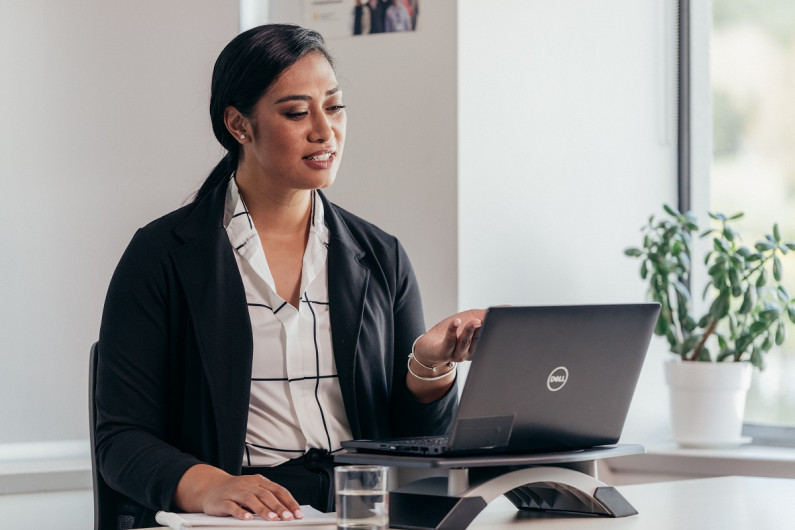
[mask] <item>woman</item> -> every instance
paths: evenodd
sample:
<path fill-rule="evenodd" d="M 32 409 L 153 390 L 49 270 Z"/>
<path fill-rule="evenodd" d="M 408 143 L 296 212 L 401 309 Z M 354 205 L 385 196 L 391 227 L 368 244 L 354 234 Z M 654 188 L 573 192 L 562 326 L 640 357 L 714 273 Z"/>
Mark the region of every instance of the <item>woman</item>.
<path fill-rule="evenodd" d="M 122 258 L 109 287 L 100 332 L 96 398 L 98 466 L 106 482 L 119 493 L 118 514 L 136 526 L 151 526 L 157 509 L 251 518 L 254 513 L 271 520 L 301 518 L 299 504 L 311 504 L 322 510 L 333 510 L 332 455 L 344 439 L 444 433 L 455 405 L 455 362 L 469 359 L 484 312 L 468 311 L 443 320 L 425 334 L 418 286 L 407 257 L 398 240 L 327 201 L 320 190 L 333 183 L 344 148 L 346 113 L 330 57 L 319 34 L 296 26 L 270 25 L 251 29 L 232 40 L 219 56 L 213 74 L 210 108 L 214 134 L 228 152 L 209 176 L 192 203 L 139 229 Z"/>

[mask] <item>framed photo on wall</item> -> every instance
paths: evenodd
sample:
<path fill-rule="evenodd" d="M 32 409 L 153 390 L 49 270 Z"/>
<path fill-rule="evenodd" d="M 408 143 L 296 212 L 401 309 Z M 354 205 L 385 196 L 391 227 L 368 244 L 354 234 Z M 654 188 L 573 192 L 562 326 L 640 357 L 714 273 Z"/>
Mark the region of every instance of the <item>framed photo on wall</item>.
<path fill-rule="evenodd" d="M 395 33 L 416 31 L 419 18 L 420 0 L 304 0 L 303 9 L 304 25 L 318 31 L 326 37 L 361 36 L 382 33 Z"/>

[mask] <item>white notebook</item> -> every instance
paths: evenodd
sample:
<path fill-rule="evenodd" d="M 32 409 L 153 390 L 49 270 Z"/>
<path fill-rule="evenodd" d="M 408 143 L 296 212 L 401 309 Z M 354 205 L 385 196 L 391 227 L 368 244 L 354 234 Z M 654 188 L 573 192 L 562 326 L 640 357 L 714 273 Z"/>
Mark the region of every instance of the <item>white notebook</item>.
<path fill-rule="evenodd" d="M 323 513 L 308 505 L 301 505 L 301 509 L 304 515 L 302 519 L 289 520 L 285 521 L 280 520 L 274 521 L 266 520 L 256 515 L 252 520 L 242 520 L 231 517 L 220 517 L 197 513 L 177 513 L 161 511 L 156 514 L 156 522 L 175 530 L 187 530 L 195 528 L 213 530 L 248 528 L 263 528 L 279 526 L 285 527 L 290 526 L 336 525 L 336 518 L 334 513 Z"/>

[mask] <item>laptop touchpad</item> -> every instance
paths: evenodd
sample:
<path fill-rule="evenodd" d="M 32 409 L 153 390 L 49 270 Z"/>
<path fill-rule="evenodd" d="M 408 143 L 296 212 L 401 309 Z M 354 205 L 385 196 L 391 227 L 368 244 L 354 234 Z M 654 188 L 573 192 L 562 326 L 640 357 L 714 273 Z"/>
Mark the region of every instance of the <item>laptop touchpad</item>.
<path fill-rule="evenodd" d="M 458 447 L 473 448 L 495 448 L 508 446 L 515 415 L 497 416 L 473 418 L 459 418 L 455 430 L 450 441 L 450 450 Z"/>

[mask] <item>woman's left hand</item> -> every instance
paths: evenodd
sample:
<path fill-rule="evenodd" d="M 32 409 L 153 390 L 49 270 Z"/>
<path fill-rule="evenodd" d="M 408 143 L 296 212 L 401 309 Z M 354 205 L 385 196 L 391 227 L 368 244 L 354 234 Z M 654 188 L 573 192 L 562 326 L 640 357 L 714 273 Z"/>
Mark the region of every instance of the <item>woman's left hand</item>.
<path fill-rule="evenodd" d="M 486 311 L 482 309 L 472 309 L 455 314 L 443 320 L 434 326 L 418 339 L 414 347 L 414 354 L 423 364 L 440 364 L 450 362 L 458 362 L 470 360 L 479 335 L 482 322 Z"/>

